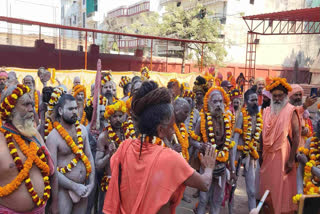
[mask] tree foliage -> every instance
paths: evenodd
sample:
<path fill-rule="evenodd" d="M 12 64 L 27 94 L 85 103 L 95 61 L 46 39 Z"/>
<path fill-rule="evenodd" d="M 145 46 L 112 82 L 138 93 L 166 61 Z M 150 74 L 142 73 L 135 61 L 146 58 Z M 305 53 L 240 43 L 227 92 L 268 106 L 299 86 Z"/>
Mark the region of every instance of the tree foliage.
<path fill-rule="evenodd" d="M 213 11 L 209 11 L 204 7 L 199 4 L 191 10 L 185 10 L 181 7 L 173 5 L 166 7 L 162 17 L 157 13 L 144 14 L 142 19 L 143 21 L 135 22 L 125 29 L 126 32 L 131 33 L 144 34 L 148 35 L 169 37 L 171 38 L 188 39 L 214 42 L 204 45 L 203 66 L 220 65 L 223 61 L 226 55 L 226 51 L 223 43 L 219 41 L 219 35 L 222 30 L 222 26 L 219 20 L 212 18 Z M 181 54 L 181 57 L 187 59 L 196 58 L 199 66 L 201 63 L 202 44 L 193 44 L 189 43 L 185 44 L 189 54 Z"/>

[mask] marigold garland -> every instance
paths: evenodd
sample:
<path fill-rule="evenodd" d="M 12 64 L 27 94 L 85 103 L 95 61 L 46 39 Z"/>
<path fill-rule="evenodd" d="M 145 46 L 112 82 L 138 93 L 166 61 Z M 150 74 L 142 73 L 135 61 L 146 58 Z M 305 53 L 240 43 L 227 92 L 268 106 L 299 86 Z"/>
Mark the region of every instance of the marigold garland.
<path fill-rule="evenodd" d="M 124 86 L 126 86 L 129 82 L 130 84 L 131 79 L 130 78 L 126 76 L 122 76 L 119 84 L 119 87 L 124 88 Z"/>
<path fill-rule="evenodd" d="M 9 117 L 17 102 L 18 98 L 19 98 L 25 94 L 30 92 L 30 90 L 28 86 L 20 84 L 18 84 L 11 94 L 4 99 L 0 106 L 0 110 L 1 118 L 2 121 L 6 121 L 8 117 Z"/>
<path fill-rule="evenodd" d="M 155 136 L 151 137 L 150 136 L 146 136 L 144 139 L 145 142 L 150 143 L 156 145 L 162 146 L 163 147 L 167 147 L 165 143 L 159 138 Z M 140 136 L 139 137 L 140 139 Z"/>
<path fill-rule="evenodd" d="M 46 142 L 48 136 L 52 130 L 53 128 L 52 122 L 50 118 L 47 118 L 45 122 L 44 137 L 44 141 Z"/>
<path fill-rule="evenodd" d="M 48 114 L 51 115 L 53 111 L 54 107 L 58 102 L 60 98 L 64 92 L 63 88 L 59 87 L 55 87 L 57 88 L 54 88 L 53 93 L 52 91 L 51 97 L 48 103 Z"/>
<path fill-rule="evenodd" d="M 243 134 L 243 130 L 238 128 L 235 128 L 234 131 L 235 133 L 239 133 L 241 136 Z"/>
<path fill-rule="evenodd" d="M 107 102 L 107 101 L 106 97 L 105 97 L 101 95 L 99 97 L 99 105 L 104 105 L 105 106 Z M 91 98 L 87 99 L 86 105 L 87 107 L 92 106 L 93 106 L 93 97 L 89 97 Z"/>
<path fill-rule="evenodd" d="M 211 143 L 212 145 L 216 145 L 215 138 L 213 123 L 212 119 L 213 119 L 210 113 L 206 113 L 202 110 L 200 113 L 201 120 L 200 127 L 201 132 L 203 141 L 206 143 Z M 232 129 L 231 128 L 231 123 L 229 119 L 227 114 L 224 114 L 224 125 L 225 135 L 226 135 L 224 144 L 222 150 L 218 151 L 217 159 L 216 160 L 220 162 L 227 162 L 229 158 L 229 150 L 232 149 L 235 144 L 235 142 L 231 140 Z M 208 128 L 208 134 L 206 128 L 206 124 Z"/>
<path fill-rule="evenodd" d="M 88 177 L 92 171 L 91 164 L 89 160 L 83 151 L 83 141 L 81 129 L 81 126 L 78 120 L 76 123 L 76 127 L 77 135 L 78 145 L 74 142 L 72 138 L 69 134 L 60 123 L 56 121 L 53 125 L 60 135 L 65 141 L 75 155 L 76 157 L 72 159 L 68 165 L 63 167 L 57 167 L 58 171 L 64 174 L 71 171 L 77 164 L 80 160 L 82 160 L 86 168 L 86 176 Z"/>
<path fill-rule="evenodd" d="M 189 161 L 189 154 L 188 150 L 189 146 L 188 133 L 186 127 L 184 123 L 179 123 L 180 127 L 179 129 L 176 123 L 175 123 L 173 127 L 174 127 L 175 133 L 178 139 L 179 144 L 181 145 L 182 151 L 182 155 L 186 161 Z"/>
<path fill-rule="evenodd" d="M 194 99 L 195 97 L 195 95 L 193 91 L 189 90 L 185 90 L 184 89 L 183 98 L 188 97 Z"/>
<path fill-rule="evenodd" d="M 149 72 L 150 74 L 148 67 L 142 67 L 140 71 L 141 74 L 143 78 L 141 79 L 143 80 L 147 79 L 146 80 L 150 79 L 150 75 Z"/>
<path fill-rule="evenodd" d="M 126 120 L 122 125 L 123 128 L 125 132 L 124 135 L 125 133 L 125 137 L 126 139 L 133 138 L 131 139 L 136 139 L 135 131 L 132 119 L 130 116 L 127 118 L 127 122 Z"/>
<path fill-rule="evenodd" d="M 103 77 L 102 78 L 101 82 L 101 86 L 105 85 L 105 83 L 111 81 L 113 79 L 111 73 L 112 72 L 107 72 L 105 76 Z"/>
<path fill-rule="evenodd" d="M 262 114 L 260 112 L 255 116 L 257 117 L 255 133 L 253 135 L 252 132 L 252 118 L 249 114 L 246 108 L 242 108 L 243 122 L 243 137 L 244 143 L 243 152 L 246 157 L 250 154 L 256 161 L 259 157 L 259 153 L 258 155 L 257 149 L 259 145 L 259 141 L 262 130 L 263 124 L 262 118 Z"/>
<path fill-rule="evenodd" d="M 116 100 L 114 104 L 106 106 L 105 112 L 104 115 L 105 119 L 107 119 L 116 112 L 119 111 L 124 112 L 122 113 L 126 113 L 127 109 L 126 108 L 126 103 L 124 101 L 120 100 Z"/>
<path fill-rule="evenodd" d="M 35 89 L 34 93 L 34 97 L 35 107 L 35 111 L 38 115 L 39 111 L 39 99 L 37 91 Z"/>
<path fill-rule="evenodd" d="M 267 91 L 270 91 L 280 85 L 280 84 L 288 90 L 288 92 L 292 91 L 292 86 L 291 88 L 290 84 L 288 84 L 286 79 L 285 78 L 275 77 L 277 78 L 273 78 L 271 84 L 267 85 L 266 88 Z"/>
<path fill-rule="evenodd" d="M 3 197 L 9 195 L 19 187 L 23 181 L 24 181 L 28 191 L 31 196 L 34 203 L 38 206 L 43 206 L 47 201 L 50 197 L 50 183 L 49 178 L 50 170 L 45 156 L 41 148 L 39 148 L 35 142 L 30 142 L 29 146 L 27 145 L 20 135 L 13 134 L 6 130 L 0 128 L 0 130 L 4 135 L 6 139 L 7 144 L 10 153 L 19 172 L 15 179 L 8 184 L 3 187 L 0 187 L 0 197 Z M 45 185 L 43 198 L 41 199 L 35 191 L 30 178 L 29 173 L 34 163 L 40 169 L 43 177 L 44 185 Z M 24 164 L 18 154 L 13 139 L 15 140 L 22 152 L 27 158 Z"/>
<path fill-rule="evenodd" d="M 106 175 L 106 173 L 104 173 L 104 175 L 101 181 L 101 189 L 103 192 L 107 192 L 111 178 Z"/>
<path fill-rule="evenodd" d="M 196 134 L 195 133 L 193 129 L 194 112 L 194 109 L 193 109 L 190 115 L 189 126 L 188 128 L 189 136 L 193 139 L 199 142 L 200 140 L 201 142 L 201 137 Z"/>
<path fill-rule="evenodd" d="M 315 167 L 320 168 L 320 142 L 318 138 L 316 137 L 311 137 L 310 149 L 305 148 L 301 146 L 298 150 L 299 152 L 304 154 L 307 156 L 308 160 L 304 168 L 304 174 L 303 183 L 304 185 L 303 194 L 308 195 L 316 195 L 320 194 L 320 187 L 319 189 L 320 183 L 320 179 L 313 175 L 312 172 L 312 167 Z M 300 200 L 302 194 L 298 194 L 293 197 L 293 202 L 297 204 Z"/>
<path fill-rule="evenodd" d="M 86 116 L 86 112 L 84 111 L 83 110 L 82 117 L 80 123 L 85 126 L 89 125 L 88 124 L 88 120 Z"/>

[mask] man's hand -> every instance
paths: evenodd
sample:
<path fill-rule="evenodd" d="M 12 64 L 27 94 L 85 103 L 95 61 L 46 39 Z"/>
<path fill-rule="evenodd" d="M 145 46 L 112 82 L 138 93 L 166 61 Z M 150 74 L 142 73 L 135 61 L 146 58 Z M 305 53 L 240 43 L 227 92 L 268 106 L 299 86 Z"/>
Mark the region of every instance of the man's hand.
<path fill-rule="evenodd" d="M 237 176 L 235 171 L 231 171 L 230 174 L 230 178 L 231 184 L 232 184 L 236 183 L 237 179 Z"/>
<path fill-rule="evenodd" d="M 305 164 L 308 162 L 308 159 L 305 154 L 299 153 L 298 152 L 297 156 L 296 156 L 299 162 Z"/>
<path fill-rule="evenodd" d="M 73 190 L 78 196 L 83 197 L 85 196 L 88 191 L 88 187 L 82 184 L 77 184 Z"/>
<path fill-rule="evenodd" d="M 81 197 L 83 198 L 87 198 L 90 194 L 94 188 L 94 185 L 92 184 L 90 184 L 85 187 L 87 187 L 87 191 L 85 195 Z"/>
<path fill-rule="evenodd" d="M 205 154 L 203 155 L 202 153 L 200 154 L 201 158 L 201 164 L 204 169 L 207 168 L 214 169 L 216 161 L 216 157 L 217 153 L 215 151 L 215 147 L 214 147 L 210 145 L 206 147 Z"/>
<path fill-rule="evenodd" d="M 303 105 L 303 106 L 305 109 L 311 106 L 317 102 L 317 97 L 313 96 L 314 97 L 307 97 Z"/>
<path fill-rule="evenodd" d="M 174 150 L 179 153 L 182 152 L 182 148 L 180 144 L 174 144 L 173 146 L 173 150 Z"/>
<path fill-rule="evenodd" d="M 290 173 L 294 166 L 294 161 L 292 161 L 288 160 L 285 165 L 285 170 L 286 174 Z"/>

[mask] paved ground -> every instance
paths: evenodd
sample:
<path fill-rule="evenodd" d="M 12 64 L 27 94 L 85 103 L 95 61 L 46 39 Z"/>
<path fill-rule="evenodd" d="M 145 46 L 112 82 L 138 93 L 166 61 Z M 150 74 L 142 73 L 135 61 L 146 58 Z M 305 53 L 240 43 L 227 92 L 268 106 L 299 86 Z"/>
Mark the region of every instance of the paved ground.
<path fill-rule="evenodd" d="M 246 190 L 244 177 L 240 176 L 239 176 L 237 184 L 237 188 L 235 192 L 235 201 L 233 213 L 236 214 L 247 214 L 249 213 L 248 208 Z M 191 188 L 187 188 L 186 190 L 188 195 L 192 198 L 192 202 L 193 203 L 187 203 L 183 201 L 182 200 L 176 211 L 177 214 L 194 214 L 193 209 L 198 201 L 198 199 L 195 199 L 191 197 L 193 196 L 192 195 L 195 191 L 195 189 Z M 228 214 L 228 208 L 226 207 L 221 210 L 220 214 Z M 240 171 L 240 175 L 242 174 Z"/>

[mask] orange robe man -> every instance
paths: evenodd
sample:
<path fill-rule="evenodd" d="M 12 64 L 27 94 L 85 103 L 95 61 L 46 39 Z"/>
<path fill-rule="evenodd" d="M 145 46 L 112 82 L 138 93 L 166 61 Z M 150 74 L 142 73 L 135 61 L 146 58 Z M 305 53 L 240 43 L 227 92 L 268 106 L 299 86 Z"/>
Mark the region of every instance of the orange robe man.
<path fill-rule="evenodd" d="M 140 141 L 128 139 L 121 144 L 117 151 L 111 158 L 111 164 L 112 178 L 110 182 L 108 192 L 105 200 L 103 212 L 107 214 L 132 213 L 138 213 L 142 214 L 157 213 L 161 207 L 171 200 L 171 213 L 173 214 L 183 195 L 185 188 L 184 182 L 195 172 L 182 157 L 178 153 L 173 150 L 149 143 L 143 143 L 142 148 L 141 155 L 139 154 L 140 150 Z M 119 184 L 119 171 L 121 171 L 121 184 Z M 173 162 L 176 164 L 167 164 Z M 121 190 L 119 191 L 119 185 Z"/>
<path fill-rule="evenodd" d="M 312 136 L 312 129 L 313 131 L 312 124 L 309 118 L 310 114 L 307 109 L 309 107 L 313 105 L 317 100 L 317 98 L 311 97 L 307 97 L 304 103 L 302 105 L 302 98 L 304 94 L 303 88 L 300 85 L 296 84 L 291 84 L 292 90 L 289 94 L 290 102 L 291 104 L 297 107 L 297 111 L 299 115 L 300 122 L 302 127 L 302 130 L 300 140 L 299 147 L 304 147 L 307 139 Z"/>
<path fill-rule="evenodd" d="M 296 181 L 296 169 L 294 160 L 300 137 L 300 123 L 296 107 L 288 103 L 287 93 L 292 90 L 291 89 L 290 85 L 286 83 L 285 79 L 276 78 L 267 88 L 267 90 L 271 90 L 274 100 L 271 101 L 271 107 L 266 108 L 263 115 L 263 162 L 260 171 L 260 194 L 262 195 L 266 190 L 270 190 L 270 197 L 267 198 L 267 203 L 273 207 L 275 214 L 286 213 L 293 212 L 297 207 L 293 204 L 292 197 L 297 194 Z M 283 106 L 282 108 L 278 108 L 278 112 L 276 112 L 276 103 Z M 281 94 L 281 90 L 286 92 Z"/>
<path fill-rule="evenodd" d="M 232 74 L 232 72 L 228 72 L 227 75 L 227 79 L 231 84 L 233 87 L 230 89 L 232 90 L 236 88 L 236 82 L 235 78 Z"/>

